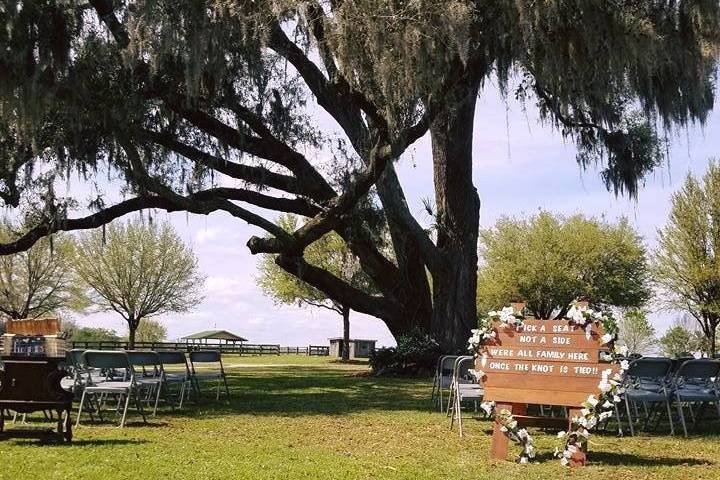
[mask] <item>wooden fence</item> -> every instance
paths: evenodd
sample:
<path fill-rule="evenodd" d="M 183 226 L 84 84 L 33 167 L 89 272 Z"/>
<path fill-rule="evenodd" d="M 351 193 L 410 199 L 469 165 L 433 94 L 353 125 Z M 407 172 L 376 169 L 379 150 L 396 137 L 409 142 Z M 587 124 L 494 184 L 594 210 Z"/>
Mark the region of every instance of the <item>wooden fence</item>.
<path fill-rule="evenodd" d="M 135 348 L 139 350 L 175 350 L 188 351 L 210 349 L 219 350 L 223 353 L 245 355 L 271 355 L 292 354 L 318 356 L 329 356 L 329 346 L 283 347 L 277 344 L 254 344 L 210 343 L 162 342 L 135 342 Z M 128 342 L 118 341 L 99 341 L 95 342 L 72 342 L 72 349 L 88 349 L 109 350 L 128 349 Z"/>

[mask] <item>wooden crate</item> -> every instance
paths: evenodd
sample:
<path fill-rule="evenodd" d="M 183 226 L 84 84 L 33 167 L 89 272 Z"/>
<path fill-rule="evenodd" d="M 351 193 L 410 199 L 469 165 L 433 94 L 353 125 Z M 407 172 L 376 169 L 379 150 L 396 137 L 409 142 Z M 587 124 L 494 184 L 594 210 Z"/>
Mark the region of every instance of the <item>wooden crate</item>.
<path fill-rule="evenodd" d="M 39 336 L 58 335 L 60 332 L 60 321 L 56 318 L 40 318 L 38 319 L 29 319 L 7 320 L 5 325 L 6 333 L 29 336 Z"/>

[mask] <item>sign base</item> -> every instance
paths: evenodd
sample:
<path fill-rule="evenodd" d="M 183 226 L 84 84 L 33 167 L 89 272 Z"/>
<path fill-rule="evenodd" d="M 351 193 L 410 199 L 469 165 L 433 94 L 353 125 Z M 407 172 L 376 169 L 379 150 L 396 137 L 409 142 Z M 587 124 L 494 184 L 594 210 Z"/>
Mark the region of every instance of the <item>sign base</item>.
<path fill-rule="evenodd" d="M 570 431 L 572 417 L 580 414 L 580 408 L 568 408 L 568 418 L 559 418 L 527 416 L 527 404 L 513 403 L 497 403 L 495 407 L 495 412 L 500 412 L 504 409 L 510 411 L 520 427 L 565 428 Z M 496 418 L 494 422 L 491 448 L 490 452 L 492 458 L 497 459 L 506 460 L 508 455 L 509 439 L 502 430 L 496 414 Z M 586 453 L 586 444 L 568 460 L 570 466 L 584 466 L 587 460 Z"/>

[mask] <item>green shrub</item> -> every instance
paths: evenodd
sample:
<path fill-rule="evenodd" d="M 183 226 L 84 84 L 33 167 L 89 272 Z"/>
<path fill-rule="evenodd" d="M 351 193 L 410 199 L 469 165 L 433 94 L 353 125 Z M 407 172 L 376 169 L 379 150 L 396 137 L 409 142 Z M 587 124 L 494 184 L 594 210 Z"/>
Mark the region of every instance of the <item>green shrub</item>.
<path fill-rule="evenodd" d="M 377 349 L 370 357 L 370 364 L 374 373 L 379 374 L 390 372 L 402 374 L 415 374 L 425 371 L 429 372 L 433 369 L 437 360 L 441 353 L 439 343 L 427 333 L 418 328 L 397 338 L 397 348 Z"/>

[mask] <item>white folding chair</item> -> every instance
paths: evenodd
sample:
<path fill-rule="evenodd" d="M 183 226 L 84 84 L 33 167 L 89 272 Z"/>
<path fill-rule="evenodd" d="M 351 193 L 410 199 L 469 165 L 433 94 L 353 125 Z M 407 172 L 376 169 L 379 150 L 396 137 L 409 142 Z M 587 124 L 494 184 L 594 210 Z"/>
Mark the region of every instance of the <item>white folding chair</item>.
<path fill-rule="evenodd" d="M 483 386 L 477 383 L 475 379 L 470 377 L 469 371 L 474 364 L 474 356 L 460 356 L 455 360 L 454 364 L 448 413 L 450 414 L 450 429 L 452 429 L 454 422 L 458 422 L 460 438 L 463 436 L 462 415 L 462 401 L 473 400 L 476 412 L 478 402 L 482 400 L 484 393 Z"/>
<path fill-rule="evenodd" d="M 145 395 L 145 401 L 149 404 L 154 399 L 153 416 L 156 416 L 160 395 L 164 381 L 163 366 L 157 353 L 152 351 L 127 351 L 128 356 L 132 369 L 139 367 L 142 371 L 141 375 L 136 371 L 136 382 L 139 388 Z"/>
<path fill-rule="evenodd" d="M 453 366 L 455 361 L 458 357 L 457 355 L 442 355 L 438 360 L 433 381 L 433 389 L 431 397 L 431 401 L 434 401 L 437 405 L 440 412 L 444 411 L 444 400 L 445 392 L 450 388 L 452 381 Z"/>
<path fill-rule="evenodd" d="M 228 400 L 230 395 L 225 373 L 221 357 L 221 352 L 217 350 L 200 350 L 198 351 L 192 351 L 190 355 L 191 375 L 197 391 L 199 395 L 201 381 L 217 381 L 217 387 L 216 400 L 219 400 L 221 387 L 223 383 Z M 197 364 L 205 364 L 204 368 L 200 372 L 197 367 Z"/>
<path fill-rule="evenodd" d="M 138 395 L 139 391 L 135 373 L 130 363 L 127 353 L 123 351 L 112 351 L 88 350 L 82 354 L 82 363 L 89 369 L 98 369 L 112 372 L 119 370 L 124 372 L 124 378 L 120 380 L 116 378 L 110 373 L 107 380 L 95 379 L 89 372 L 87 374 L 79 406 L 76 427 L 80 425 L 81 415 L 86 398 L 96 395 L 100 397 L 97 403 L 98 415 L 102 418 L 100 410 L 105 396 L 110 395 L 117 396 L 119 410 L 123 397 L 125 400 L 120 423 L 120 429 L 124 426 L 131 395 L 135 400 L 136 408 L 146 423 L 146 418 Z"/>
<path fill-rule="evenodd" d="M 184 398 L 189 395 L 192 388 L 192 377 L 185 353 L 176 349 L 171 351 L 158 351 L 156 352 L 162 364 L 162 369 L 164 381 L 163 384 L 166 390 L 166 401 L 170 402 L 171 391 L 170 386 L 174 384 L 179 384 L 180 386 L 178 397 L 178 408 L 182 408 Z M 170 370 L 168 367 L 172 368 L 173 365 L 178 367 L 174 370 Z"/>

